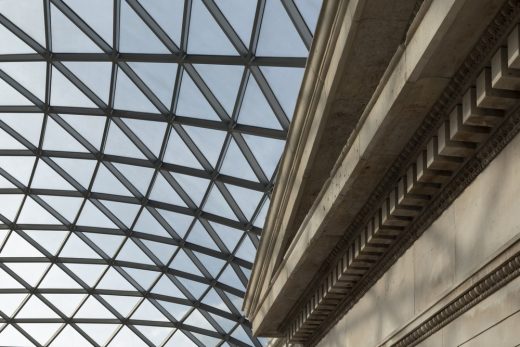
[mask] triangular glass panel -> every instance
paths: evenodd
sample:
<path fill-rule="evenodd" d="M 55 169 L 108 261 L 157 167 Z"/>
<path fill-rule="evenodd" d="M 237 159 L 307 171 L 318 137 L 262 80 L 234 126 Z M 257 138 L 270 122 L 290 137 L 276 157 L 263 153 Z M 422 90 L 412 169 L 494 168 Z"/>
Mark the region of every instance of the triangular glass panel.
<path fill-rule="evenodd" d="M 71 258 L 84 258 L 97 259 L 101 258 L 95 251 L 76 235 L 72 233 L 61 251 L 59 255 L 60 257 Z"/>
<path fill-rule="evenodd" d="M 265 227 L 264 226 L 270 203 L 270 199 L 266 198 L 259 212 L 254 221 L 254 226 L 261 228 Z"/>
<path fill-rule="evenodd" d="M 121 173 L 137 190 L 144 195 L 146 194 L 150 184 L 152 178 L 154 173 L 154 169 L 140 166 L 124 164 L 116 163 L 112 163 Z"/>
<path fill-rule="evenodd" d="M 230 331 L 234 328 L 237 323 L 234 321 L 224 318 L 221 316 L 215 314 L 209 313 L 210 316 L 223 328 L 225 332 L 229 332 Z"/>
<path fill-rule="evenodd" d="M 135 327 L 149 340 L 156 346 L 160 346 L 170 334 L 173 329 L 168 327 L 148 326 L 142 326 L 136 325 Z"/>
<path fill-rule="evenodd" d="M 89 296 L 89 297 L 83 304 L 76 314 L 73 316 L 76 318 L 90 318 L 101 319 L 106 318 L 111 319 L 116 317 L 95 298 L 93 296 Z"/>
<path fill-rule="evenodd" d="M 195 254 L 202 264 L 204 264 L 206 268 L 213 278 L 216 278 L 226 263 L 227 262 L 223 260 L 215 257 L 212 257 L 202 253 L 194 252 Z"/>
<path fill-rule="evenodd" d="M 175 318 L 178 321 L 182 320 L 191 309 L 191 306 L 188 306 L 184 305 L 166 301 L 158 300 L 159 304 L 165 309 L 167 310 L 169 314 Z"/>
<path fill-rule="evenodd" d="M 87 294 L 71 294 L 67 293 L 67 294 L 60 293 L 58 294 L 43 294 L 44 297 L 61 312 L 68 317 L 71 317 L 72 315 L 83 301 Z"/>
<path fill-rule="evenodd" d="M 74 341 L 74 347 L 91 347 L 92 345 L 77 331 L 68 324 L 61 332 L 53 341 L 49 347 L 70 347 L 71 341 Z"/>
<path fill-rule="evenodd" d="M 235 31 L 239 36 L 246 47 L 249 47 L 256 9 L 257 1 L 255 0 L 215 0 L 219 8 L 223 13 Z"/>
<path fill-rule="evenodd" d="M 100 248 L 108 257 L 112 258 L 116 252 L 119 248 L 125 237 L 118 235 L 105 234 L 97 233 L 84 233 L 90 240 L 96 244 L 96 246 Z"/>
<path fill-rule="evenodd" d="M 120 326 L 121 325 L 115 324 L 109 324 L 105 323 L 101 324 L 96 324 L 91 323 L 87 324 L 78 324 L 78 327 L 85 332 L 97 343 L 103 347 L 113 335 Z"/>
<path fill-rule="evenodd" d="M 107 265 L 70 263 L 65 265 L 77 276 L 90 287 L 93 287 L 97 282 L 106 269 Z"/>
<path fill-rule="evenodd" d="M 221 251 L 215 243 L 202 224 L 198 221 L 196 221 L 189 234 L 186 240 L 189 242 L 205 247 L 219 251 Z"/>
<path fill-rule="evenodd" d="M 203 210 L 210 213 L 227 218 L 234 220 L 237 220 L 237 218 L 233 211 L 226 201 L 224 197 L 216 185 L 211 188 L 211 191 L 204 205 Z"/>
<path fill-rule="evenodd" d="M 285 143 L 283 140 L 278 140 L 270 138 L 266 138 L 252 135 L 244 134 L 243 136 L 245 141 L 268 178 L 271 178 L 277 166 L 284 149 Z"/>
<path fill-rule="evenodd" d="M 118 271 L 111 267 L 105 274 L 102 279 L 97 286 L 98 289 L 119 290 L 136 291 L 136 288 L 121 275 Z"/>
<path fill-rule="evenodd" d="M 189 294 L 195 298 L 196 299 L 200 298 L 204 292 L 208 289 L 208 285 L 206 284 L 202 284 L 202 283 L 186 279 L 187 278 L 178 277 L 177 280 L 188 290 Z"/>
<path fill-rule="evenodd" d="M 12 22 L 41 45 L 45 47 L 44 7 L 42 2 L 29 0 L 15 1 L 17 2 L 3 1 L 0 4 L 0 13 Z"/>
<path fill-rule="evenodd" d="M 47 318 L 45 319 L 54 318 L 60 317 L 48 306 L 44 302 L 34 295 L 32 295 L 22 308 L 16 315 L 16 318 L 20 319 L 27 318 Z"/>
<path fill-rule="evenodd" d="M 57 212 L 64 217 L 70 222 L 72 223 L 75 219 L 82 204 L 83 198 L 76 197 L 60 196 L 46 196 L 40 195 L 39 197 L 53 208 Z"/>
<path fill-rule="evenodd" d="M 3 289 L 14 289 L 12 288 L 21 289 L 25 287 L 14 278 L 5 271 L 2 269 L 0 269 L 0 288 Z M 0 300 L 0 306 L 4 302 Z M 3 301 L 4 296 L 0 296 L 1 297 Z"/>
<path fill-rule="evenodd" d="M 163 264 L 167 264 L 177 249 L 177 246 L 172 245 L 163 243 L 146 240 L 143 240 L 143 242 L 150 250 Z"/>
<path fill-rule="evenodd" d="M 201 0 L 194 0 L 192 3 L 191 15 L 188 44 L 188 53 L 193 54 L 227 55 L 237 55 L 237 52 L 219 25 L 211 14 Z"/>
<path fill-rule="evenodd" d="M 178 46 L 180 45 L 181 38 L 184 7 L 184 0 L 139 0 L 141 4 L 146 10 Z"/>
<path fill-rule="evenodd" d="M 51 18 L 52 48 L 54 52 L 78 53 L 82 52 L 86 52 L 90 53 L 95 52 L 100 52 L 101 50 L 96 44 L 58 9 L 51 3 Z"/>
<path fill-rule="evenodd" d="M 202 303 L 206 304 L 210 306 L 216 307 L 226 312 L 231 312 L 228 307 L 220 296 L 215 290 L 215 289 L 211 288 L 202 300 Z"/>
<path fill-rule="evenodd" d="M 220 172 L 224 174 L 253 181 L 258 181 L 258 179 L 245 157 L 233 138 L 232 138 L 230 142 L 221 167 Z"/>
<path fill-rule="evenodd" d="M 97 162 L 93 160 L 80 159 L 58 158 L 51 159 L 57 164 L 74 179 L 81 185 L 86 188 L 89 186 Z"/>
<path fill-rule="evenodd" d="M 178 100 L 177 107 L 175 111 L 176 115 L 202 119 L 219 120 L 220 119 L 208 101 L 187 72 L 182 73 L 182 80 Z"/>
<path fill-rule="evenodd" d="M 226 136 L 226 132 L 210 129 L 202 128 L 200 127 L 184 126 L 185 130 L 213 167 L 215 167 L 221 151 Z"/>
<path fill-rule="evenodd" d="M 183 189 L 190 197 L 195 204 L 195 205 L 199 206 L 205 194 L 210 183 L 210 180 L 205 179 L 193 176 L 186 175 L 180 174 L 172 173 L 172 175 L 176 181 L 180 184 Z"/>
<path fill-rule="evenodd" d="M 194 218 L 191 216 L 186 215 L 170 211 L 158 209 L 157 210 L 160 214 L 176 232 L 181 238 L 185 236 L 184 235 L 191 224 Z"/>
<path fill-rule="evenodd" d="M 116 177 L 112 172 L 103 165 L 100 165 L 91 191 L 96 192 L 110 194 L 128 196 L 132 196 L 132 194 Z"/>
<path fill-rule="evenodd" d="M 114 201 L 102 200 L 102 204 L 113 214 L 122 222 L 128 227 L 130 228 L 134 221 L 141 206 L 136 204 L 123 203 Z"/>
<path fill-rule="evenodd" d="M 120 52 L 143 53 L 170 53 L 170 52 L 148 26 L 142 20 L 126 2 L 121 2 L 120 39 Z"/>
<path fill-rule="evenodd" d="M 80 16 L 82 20 L 86 22 L 90 27 L 96 31 L 107 44 L 112 45 L 113 19 L 113 12 L 114 6 L 112 2 L 104 0 L 90 0 L 86 2 L 83 0 L 65 0 L 65 3 Z"/>
<path fill-rule="evenodd" d="M 125 272 L 126 272 L 146 291 L 148 291 L 152 285 L 156 280 L 160 274 L 160 272 L 145 270 L 138 269 L 134 268 L 123 268 Z"/>
<path fill-rule="evenodd" d="M 160 173 L 156 178 L 153 188 L 150 195 L 150 200 L 156 200 L 162 202 L 179 206 L 187 206 L 183 200 Z"/>
<path fill-rule="evenodd" d="M 51 118 L 49 118 L 46 124 L 45 135 L 43 145 L 43 150 L 69 151 L 74 152 L 88 152 L 88 150 L 77 140 L 68 132 L 63 128 L 55 121 Z"/>
<path fill-rule="evenodd" d="M 87 200 L 82 210 L 79 218 L 77 222 L 78 225 L 97 227 L 106 228 L 117 228 L 117 226 L 102 212 L 93 204 L 88 200 Z"/>
<path fill-rule="evenodd" d="M 0 345 L 5 346 L 22 346 L 26 347 L 31 346 L 36 346 L 20 332 L 11 325 L 9 325 L 0 332 Z"/>
<path fill-rule="evenodd" d="M 308 27 L 313 34 L 316 27 L 322 4 L 322 0 L 294 0 L 295 4 L 305 21 Z"/>
<path fill-rule="evenodd" d="M 0 127 L 0 145 L 3 150 L 24 150 L 28 148 L 25 146 L 20 142 L 8 133 L 2 129 Z"/>
<path fill-rule="evenodd" d="M 115 108 L 124 110 L 148 112 L 155 113 L 160 113 L 151 102 L 126 74 L 122 69 L 118 69 L 116 87 L 114 106 Z"/>
<path fill-rule="evenodd" d="M 124 326 L 110 343 L 107 347 L 123 347 L 127 346 L 140 347 L 147 347 L 148 345 L 143 341 L 132 331 L 126 326 Z"/>
<path fill-rule="evenodd" d="M 175 270 L 181 271 L 200 276 L 202 276 L 202 273 L 200 271 L 193 262 L 181 248 L 169 266 L 169 267 Z"/>
<path fill-rule="evenodd" d="M 231 335 L 233 337 L 244 343 L 250 343 L 251 339 L 247 333 L 245 331 L 241 325 L 239 325 Z"/>
<path fill-rule="evenodd" d="M 74 289 L 78 289 L 82 287 L 79 284 L 60 268 L 58 265 L 54 264 L 48 272 L 40 284 L 39 283 L 39 288 L 53 288 Z"/>
<path fill-rule="evenodd" d="M 232 115 L 236 100 L 244 69 L 242 66 L 222 65 L 199 64 L 194 66 L 199 73 L 212 92 L 217 98 L 228 114 L 228 115 Z"/>
<path fill-rule="evenodd" d="M 10 263 L 5 265 L 9 267 L 9 268 L 17 274 L 23 280 L 33 287 L 38 283 L 49 266 L 49 263 Z"/>
<path fill-rule="evenodd" d="M 180 330 L 177 330 L 174 334 L 169 340 L 165 347 L 174 347 L 178 346 L 189 347 L 197 347 L 198 345 L 196 344 L 189 338 Z"/>
<path fill-rule="evenodd" d="M 166 128 L 166 123 L 164 122 L 133 119 L 123 119 L 124 123 L 131 129 L 151 152 L 158 158 L 161 148 Z"/>
<path fill-rule="evenodd" d="M 230 263 L 224 270 L 220 276 L 218 280 L 223 283 L 229 286 L 245 291 L 245 288 L 243 284 L 237 275 Z"/>
<path fill-rule="evenodd" d="M 0 168 L 4 170 L 25 186 L 27 186 L 29 181 L 30 177 L 35 161 L 35 157 L 9 156 L 0 156 Z"/>
<path fill-rule="evenodd" d="M 186 299 L 185 295 L 178 289 L 168 277 L 167 275 L 163 275 L 157 283 L 152 290 L 153 293 L 174 297 Z"/>
<path fill-rule="evenodd" d="M 133 319 L 139 320 L 139 319 L 143 320 L 160 321 L 169 321 L 149 300 L 144 300 L 139 307 L 131 317 Z"/>
<path fill-rule="evenodd" d="M 61 224 L 61 222 L 52 215 L 38 203 L 33 200 L 33 199 L 28 197 L 25 201 L 24 205 L 17 220 L 17 224 Z"/>
<path fill-rule="evenodd" d="M 278 0 L 266 0 L 265 8 L 259 38 L 257 50 L 257 55 L 262 56 L 307 57 L 308 51 L 281 2 Z"/>
<path fill-rule="evenodd" d="M 25 88 L 40 100 L 45 101 L 46 66 L 46 62 L 5 62 L 0 64 L 0 70 L 2 70 Z"/>
<path fill-rule="evenodd" d="M 123 247 L 116 258 L 117 260 L 138 263 L 146 264 L 155 265 L 151 259 L 137 246 L 133 240 L 127 239 Z"/>
<path fill-rule="evenodd" d="M 0 214 L 11 221 L 14 221 L 15 216 L 18 212 L 23 199 L 24 195 L 20 194 L 2 194 L 2 204 L 0 204 Z"/>
<path fill-rule="evenodd" d="M 31 53 L 35 53 L 35 51 L 27 44 L 4 26 L 0 24 L 0 40 L 4 43 L 0 47 L 0 55 L 18 54 Z M 5 4 L 2 1 L 1 5 Z"/>
<path fill-rule="evenodd" d="M 187 318 L 184 322 L 184 324 L 190 325 L 196 327 L 212 331 L 215 331 L 215 329 L 203 315 L 202 315 L 198 309 L 195 309 Z"/>
<path fill-rule="evenodd" d="M 190 167 L 198 169 L 203 169 L 200 163 L 193 154 L 186 144 L 181 138 L 178 134 L 175 129 L 171 129 L 167 147 L 165 153 L 164 158 L 164 162 L 169 163 Z"/>
<path fill-rule="evenodd" d="M 167 109 L 170 109 L 177 70 L 177 64 L 171 63 L 156 63 L 134 62 L 130 62 L 129 65 L 160 100 Z"/>
<path fill-rule="evenodd" d="M 18 188 L 14 184 L 5 178 L 4 176 L 0 175 L 0 188 Z"/>
<path fill-rule="evenodd" d="M 0 106 L 24 106 L 33 105 L 33 103 L 5 81 L 0 77 Z"/>
<path fill-rule="evenodd" d="M 248 80 L 244 96 L 239 115 L 238 122 L 242 124 L 274 129 L 282 129 L 282 128 L 274 112 L 266 99 L 255 78 L 251 75 Z"/>
<path fill-rule="evenodd" d="M 259 205 L 263 196 L 262 192 L 257 191 L 245 188 L 230 184 L 224 184 L 233 197 L 248 220 L 250 221 Z"/>
<path fill-rule="evenodd" d="M 0 257 L 43 257 L 43 254 L 36 248 L 27 241 L 16 232 L 12 231 L 10 235 L 3 247 L 0 253 Z"/>
<path fill-rule="evenodd" d="M 230 251 L 234 250 L 240 239 L 244 233 L 243 231 L 238 229 L 232 228 L 222 224 L 210 222 L 208 223 L 211 225 L 222 241 Z"/>
<path fill-rule="evenodd" d="M 284 111 L 291 121 L 293 115 L 305 69 L 303 68 L 277 67 L 266 67 L 268 66 L 260 68 L 275 95 L 278 101 L 281 105 Z"/>
<path fill-rule="evenodd" d="M 129 296 L 102 295 L 101 297 L 120 314 L 124 318 L 128 317 L 137 305 L 142 299 L 141 297 Z"/>
<path fill-rule="evenodd" d="M 162 226 L 152 215 L 145 207 L 141 213 L 135 226 L 133 230 L 139 232 L 166 237 L 170 237 L 170 235 Z"/>
<path fill-rule="evenodd" d="M 69 232 L 65 230 L 23 230 L 28 235 L 40 245 L 47 250 L 50 254 L 55 255 L 59 249 Z"/>
<path fill-rule="evenodd" d="M 0 295 L 0 311 L 11 318 L 14 313 L 20 306 L 24 300 L 26 298 L 27 294 L 4 293 Z"/>
<path fill-rule="evenodd" d="M 33 179 L 31 183 L 31 188 L 51 189 L 64 190 L 75 190 L 73 186 L 69 183 L 61 176 L 46 163 L 42 160 L 38 160 L 37 164 Z"/>
<path fill-rule="evenodd" d="M 101 99 L 106 103 L 108 103 L 112 67 L 112 63 L 108 62 L 81 62 L 71 61 L 62 63 Z M 101 1 L 105 2 L 107 1 L 103 0 Z"/>
<path fill-rule="evenodd" d="M 43 115 L 38 113 L 18 113 L 14 114 L 2 113 L 0 116 L 0 120 L 6 123 L 10 127 L 22 136 L 32 144 L 36 147 L 38 146 L 42 129 Z"/>
<path fill-rule="evenodd" d="M 244 259 L 252 263 L 254 260 L 256 252 L 256 248 L 253 244 L 252 242 L 246 234 L 236 254 L 237 257 Z"/>
<path fill-rule="evenodd" d="M 52 71 L 51 100 L 51 104 L 55 106 L 89 107 L 96 107 L 96 105 L 68 79 L 56 68 L 53 67 Z"/>
<path fill-rule="evenodd" d="M 126 157 L 130 157 L 142 159 L 147 159 L 143 154 L 138 148 L 125 134 L 113 121 L 110 125 L 108 136 L 105 148 L 105 153 L 120 156 Z"/>
<path fill-rule="evenodd" d="M 98 149 L 100 148 L 103 136 L 106 121 L 106 117 L 100 116 L 87 116 L 77 115 L 61 114 L 60 116 L 70 125 L 93 146 Z"/>
<path fill-rule="evenodd" d="M 205 335 L 197 333 L 191 333 L 206 347 L 217 347 L 222 342 L 221 340 L 214 337 L 208 336 L 210 335 Z"/>

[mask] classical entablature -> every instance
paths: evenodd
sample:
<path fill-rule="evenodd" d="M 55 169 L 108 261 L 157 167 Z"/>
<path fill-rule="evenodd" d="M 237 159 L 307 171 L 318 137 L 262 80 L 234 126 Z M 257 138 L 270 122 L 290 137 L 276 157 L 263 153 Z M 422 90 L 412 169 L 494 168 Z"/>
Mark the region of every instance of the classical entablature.
<path fill-rule="evenodd" d="M 257 335 L 279 337 L 272 345 L 286 343 L 316 345 L 332 328 L 464 191 L 514 137 L 520 129 L 520 2 L 496 0 L 396 1 L 361 0 L 324 2 L 272 201 L 243 307 Z M 467 277 L 435 306 L 387 340 L 385 346 L 409 346 L 417 344 L 517 277 L 520 272 L 519 246 L 513 246 L 475 273 L 471 279 Z"/>

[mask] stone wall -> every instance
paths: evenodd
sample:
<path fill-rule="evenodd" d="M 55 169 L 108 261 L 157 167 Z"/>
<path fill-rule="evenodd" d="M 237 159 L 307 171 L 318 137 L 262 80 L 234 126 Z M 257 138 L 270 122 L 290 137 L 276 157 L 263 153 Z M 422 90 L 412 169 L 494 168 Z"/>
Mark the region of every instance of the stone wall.
<path fill-rule="evenodd" d="M 353 346 L 360 347 L 391 346 L 402 329 L 429 313 L 433 306 L 457 291 L 462 283 L 471 283 L 474 273 L 520 239 L 520 136 L 517 136 L 499 155 L 431 226 L 422 236 L 329 332 L 317 345 L 325 347 Z M 420 346 L 520 346 L 520 328 L 510 329 L 520 324 L 520 279 L 516 279 L 422 342 Z"/>

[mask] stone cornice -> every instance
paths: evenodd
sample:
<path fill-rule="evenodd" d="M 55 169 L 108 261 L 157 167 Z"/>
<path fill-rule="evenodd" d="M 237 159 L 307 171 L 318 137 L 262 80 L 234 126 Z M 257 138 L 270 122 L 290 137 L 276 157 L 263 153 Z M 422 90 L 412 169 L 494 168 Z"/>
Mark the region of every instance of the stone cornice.
<path fill-rule="evenodd" d="M 292 306 L 293 301 L 284 300 L 284 295 L 278 296 L 278 276 L 284 266 L 287 246 L 292 239 L 292 233 L 286 229 L 298 227 L 291 222 L 294 213 L 301 213 L 298 204 L 306 181 L 309 177 L 313 159 L 321 145 L 320 137 L 328 117 L 335 90 L 340 89 L 338 82 L 343 70 L 346 66 L 357 73 L 356 79 L 361 86 L 349 92 L 353 103 L 360 103 L 359 110 L 351 110 L 356 119 L 330 116 L 341 124 L 350 123 L 354 126 L 375 89 L 386 66 L 404 36 L 417 0 L 400 0 L 390 4 L 385 0 L 353 0 L 323 2 L 326 6 L 319 17 L 329 17 L 329 25 L 322 31 L 318 30 L 295 114 L 295 121 L 291 127 L 289 141 L 282 162 L 274 195 L 246 296 L 244 308 L 248 317 L 252 320 L 255 333 L 274 336 L 281 334 L 277 328 L 283 320 L 282 310 L 286 316 Z M 391 40 L 379 34 L 386 24 L 395 37 Z M 373 65 L 379 67 L 377 73 L 359 75 L 359 71 L 374 69 Z M 329 170 L 320 170 L 319 164 L 317 171 L 325 179 L 329 177 Z M 356 33 L 359 27 L 372 35 L 368 41 L 366 35 Z M 342 139 L 341 148 L 348 137 L 349 133 L 334 137 Z M 361 99 L 356 93 L 362 89 L 366 89 Z M 308 281 L 312 280 L 313 272 L 309 272 Z M 276 313 L 269 309 L 265 307 L 276 307 Z M 373 81 L 368 83 L 367 78 L 370 74 Z M 360 55 L 362 50 L 370 59 Z M 289 288 L 283 288 L 284 291 L 295 292 Z M 297 292 L 307 285 L 302 283 Z M 396 151 L 400 150 L 400 145 L 396 144 Z M 329 253 L 321 251 L 321 257 Z M 273 298 L 279 301 L 275 304 L 272 303 Z M 318 23 L 319 28 L 323 28 L 323 23 Z M 299 280 L 304 280 L 303 276 L 298 276 Z M 329 162 L 331 167 L 335 158 Z M 352 79 L 346 79 L 350 83 Z"/>
<path fill-rule="evenodd" d="M 504 49 L 497 49 L 518 15 L 518 1 L 509 1 L 491 25 L 452 81 L 419 130 L 410 142 L 357 218 L 357 222 L 351 224 L 344 240 L 336 249 L 327 263 L 334 266 L 308 302 L 307 307 L 294 318 L 288 332 L 290 341 L 299 341 L 313 344 L 342 316 L 413 242 L 484 168 L 490 162 L 518 131 L 519 117 L 515 106 L 518 96 L 510 91 L 516 88 L 516 69 L 515 46 L 518 39 L 518 29 L 510 36 L 508 58 L 504 67 Z M 417 153 L 418 157 L 399 182 L 396 189 L 395 184 L 412 153 Z M 383 207 L 378 209 L 377 217 L 367 218 L 381 200 Z M 493 64 L 491 70 L 480 70 L 489 62 Z M 423 204 L 421 200 L 424 196 L 434 197 Z M 326 293 L 333 294 L 330 301 L 324 301 Z M 302 329 L 308 321 L 310 329 Z M 359 269 L 371 268 L 361 274 Z M 359 267 L 355 263 L 356 259 L 361 262 Z M 475 81 L 476 89 L 470 87 Z M 449 120 L 443 121 L 449 113 Z M 453 172 L 458 172 L 452 180 Z M 499 126 L 503 118 L 507 119 Z M 349 273 L 349 267 L 355 271 Z M 312 312 L 319 313 L 313 317 Z M 432 137 L 436 132 L 438 137 Z"/>
<path fill-rule="evenodd" d="M 267 217 L 260 245 L 256 257 L 248 285 L 243 308 L 249 316 L 254 315 L 268 283 L 273 270 L 270 259 L 277 256 L 275 249 L 277 239 L 280 219 L 275 217 L 283 213 L 290 203 L 294 185 L 300 183 L 295 179 L 300 166 L 306 163 L 317 135 L 312 116 L 320 101 L 325 96 L 323 91 L 325 75 L 335 50 L 335 40 L 341 29 L 342 18 L 345 14 L 345 2 L 333 0 L 325 2 L 320 19 L 318 24 L 302 84 L 302 88 L 296 108 L 288 139 L 277 176 L 276 186 L 281 188 L 275 189 Z M 319 119 L 314 120 L 319 123 Z M 302 159 L 305 154 L 306 158 Z"/>

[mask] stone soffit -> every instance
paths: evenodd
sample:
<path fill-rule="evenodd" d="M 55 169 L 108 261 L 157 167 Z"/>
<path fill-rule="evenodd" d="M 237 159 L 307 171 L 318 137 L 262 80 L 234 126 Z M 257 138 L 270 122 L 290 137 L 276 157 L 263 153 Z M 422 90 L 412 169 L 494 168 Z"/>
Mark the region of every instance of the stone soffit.
<path fill-rule="evenodd" d="M 488 15 L 485 22 L 476 16 L 473 20 L 480 20 L 483 28 L 471 45 L 473 49 L 466 52 L 458 70 L 449 75 L 448 81 L 432 88 L 439 91 L 415 132 L 395 156 L 384 177 L 371 186 L 372 192 L 356 216 L 343 226 L 340 237 L 336 238 L 333 246 L 322 246 L 329 256 L 322 265 L 314 268 L 314 276 L 308 289 L 294 294 L 297 298 L 289 311 L 278 312 L 286 323 L 276 326 L 276 332 L 292 343 L 315 344 L 331 325 L 363 295 L 366 291 L 487 165 L 519 130 L 520 116 L 518 110 L 520 83 L 520 33 L 517 24 L 520 10 L 518 1 L 495 1 L 492 14 L 498 13 L 494 19 Z M 265 285 L 261 296 L 258 283 L 249 285 L 246 307 L 258 334 L 268 331 L 263 320 L 273 316 L 272 305 L 278 303 L 284 294 L 285 283 L 278 281 L 280 273 L 295 271 L 286 267 L 298 242 L 296 237 L 276 273 Z M 413 45 L 414 35 L 424 34 L 419 22 L 414 29 L 388 69 L 393 72 L 399 67 L 399 57 L 406 56 L 406 49 Z M 466 19 L 464 12 L 471 5 L 478 7 L 482 2 L 452 1 L 452 9 L 445 15 Z M 360 144 L 353 141 L 346 148 L 335 167 L 335 175 L 349 156 Z M 413 331 L 396 345 L 408 346 L 423 338 Z M 300 251 L 308 251 L 318 241 L 309 238 Z M 385 95 L 384 90 L 378 90 L 375 101 L 367 107 L 377 108 L 377 101 Z M 407 77 L 414 76 L 421 64 L 433 64 L 417 58 L 415 69 Z M 427 8 L 431 4 L 426 1 L 422 21 L 428 21 Z M 449 40 L 449 26 L 439 35 Z M 260 254 L 254 267 L 259 267 L 264 260 Z M 504 273 L 518 274 L 516 267 L 512 271 L 500 270 Z M 438 325 L 439 317 L 435 323 L 430 323 L 430 331 Z M 284 273 L 286 282 L 295 279 Z M 391 75 L 383 83 L 393 82 Z M 370 121 L 369 115 L 359 123 Z M 513 265 L 518 266 L 518 259 L 514 258 Z M 312 224 L 312 219 L 308 215 L 306 221 Z M 452 36 L 461 33 L 453 29 Z M 436 56 L 430 52 L 429 59 Z M 320 228 L 319 224 L 310 227 Z"/>

